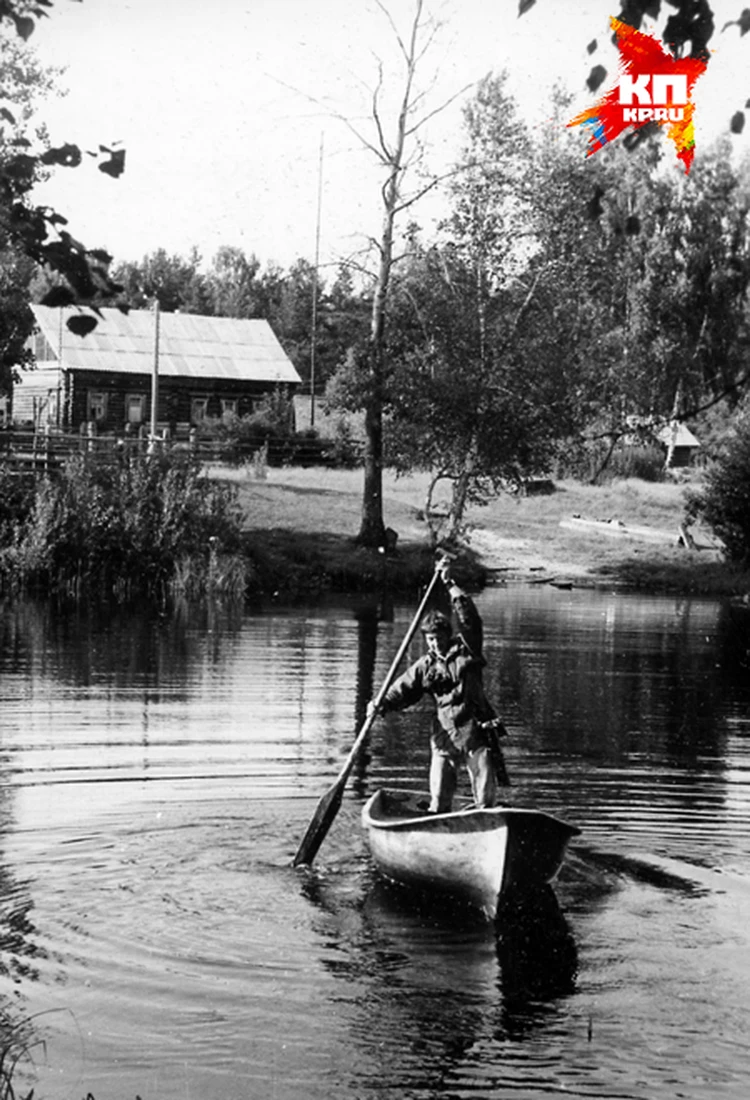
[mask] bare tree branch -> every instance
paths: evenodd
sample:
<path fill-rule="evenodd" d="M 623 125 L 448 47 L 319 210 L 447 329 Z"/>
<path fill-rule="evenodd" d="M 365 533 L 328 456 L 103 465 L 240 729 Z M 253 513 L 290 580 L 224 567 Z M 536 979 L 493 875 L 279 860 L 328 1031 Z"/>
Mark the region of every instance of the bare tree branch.
<path fill-rule="evenodd" d="M 452 95 L 440 105 L 422 117 L 407 130 L 407 136 L 415 133 L 425 125 L 428 121 L 448 108 L 453 103 L 471 89 L 476 86 L 476 82 L 470 82 L 464 86 Z"/>
<path fill-rule="evenodd" d="M 320 99 L 278 78 L 273 78 L 279 85 L 301 96 L 322 109 L 331 117 L 336 119 L 344 124 L 357 139 L 360 144 L 374 154 L 381 163 L 389 163 L 388 158 L 384 156 L 383 152 L 355 127 L 350 118 L 337 109 L 332 108 Z"/>
<path fill-rule="evenodd" d="M 408 198 L 403 200 L 394 210 L 397 214 L 407 209 L 432 190 L 433 190 L 446 180 L 460 174 L 465 171 L 465 167 L 459 165 L 439 175 L 434 177 L 423 187 Z"/>
<path fill-rule="evenodd" d="M 378 64 L 378 82 L 372 94 L 372 116 L 378 133 L 378 137 L 384 160 L 389 163 L 392 157 L 392 152 L 387 143 L 381 122 L 378 106 L 378 99 L 380 90 L 382 87 L 383 74 L 382 63 L 379 59 Z"/>
<path fill-rule="evenodd" d="M 376 4 L 388 22 L 401 51 L 402 54 L 408 65 L 410 62 L 410 57 L 400 33 L 392 16 L 386 5 L 380 0 L 376 0 Z M 421 15 L 422 4 L 422 0 L 417 0 L 417 10 L 413 26 L 416 25 Z"/>
<path fill-rule="evenodd" d="M 336 266 L 344 267 L 356 271 L 370 280 L 374 281 L 377 277 L 377 273 L 371 269 L 366 267 L 355 259 L 351 258 L 347 258 L 337 261 Z"/>

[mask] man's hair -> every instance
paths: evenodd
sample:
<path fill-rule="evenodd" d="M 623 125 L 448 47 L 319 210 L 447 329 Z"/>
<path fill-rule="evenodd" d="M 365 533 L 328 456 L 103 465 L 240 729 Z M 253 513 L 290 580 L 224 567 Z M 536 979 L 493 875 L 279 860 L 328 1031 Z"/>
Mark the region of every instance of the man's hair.
<path fill-rule="evenodd" d="M 452 629 L 451 620 L 444 614 L 438 611 L 431 611 L 422 620 L 420 628 L 423 634 L 435 634 L 443 632 L 451 635 Z"/>

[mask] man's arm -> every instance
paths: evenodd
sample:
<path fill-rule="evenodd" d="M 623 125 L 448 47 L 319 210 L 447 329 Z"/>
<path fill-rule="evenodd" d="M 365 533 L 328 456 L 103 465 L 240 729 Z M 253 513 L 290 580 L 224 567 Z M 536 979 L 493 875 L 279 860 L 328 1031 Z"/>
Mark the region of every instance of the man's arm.
<path fill-rule="evenodd" d="M 377 714 L 383 714 L 389 711 L 401 710 L 418 702 L 424 694 L 421 661 L 418 661 L 408 669 L 393 683 L 380 704 L 376 710 L 374 698 L 368 704 L 367 711 L 368 717 L 373 717 Z"/>
<path fill-rule="evenodd" d="M 422 663 L 420 659 L 403 673 L 392 685 L 387 692 L 381 706 L 381 712 L 400 710 L 419 702 L 423 695 Z"/>
<path fill-rule="evenodd" d="M 448 562 L 444 562 L 440 568 L 441 575 L 451 602 L 458 626 L 458 631 L 465 644 L 475 658 L 481 659 L 483 655 L 483 625 L 481 617 L 474 602 L 468 594 L 452 579 Z"/>

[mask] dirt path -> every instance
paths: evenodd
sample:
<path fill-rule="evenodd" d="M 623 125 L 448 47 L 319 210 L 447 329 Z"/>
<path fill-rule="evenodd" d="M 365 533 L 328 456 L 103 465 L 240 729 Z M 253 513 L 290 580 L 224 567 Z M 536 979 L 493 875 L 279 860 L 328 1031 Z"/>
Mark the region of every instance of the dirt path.
<path fill-rule="evenodd" d="M 545 548 L 541 548 L 520 537 L 504 537 L 484 527 L 476 527 L 471 532 L 470 545 L 480 557 L 485 567 L 499 579 L 553 579 L 561 581 L 593 579 L 593 575 L 587 565 L 580 562 L 573 562 L 548 553 Z"/>

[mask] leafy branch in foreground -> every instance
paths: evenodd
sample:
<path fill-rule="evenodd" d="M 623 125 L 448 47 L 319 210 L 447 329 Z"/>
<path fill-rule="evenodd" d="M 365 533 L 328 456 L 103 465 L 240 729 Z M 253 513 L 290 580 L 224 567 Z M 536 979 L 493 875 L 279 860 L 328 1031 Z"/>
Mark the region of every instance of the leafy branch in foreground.
<path fill-rule="evenodd" d="M 51 289 L 43 303 L 49 305 L 83 305 L 95 311 L 100 305 L 117 297 L 122 289 L 108 274 L 112 257 L 102 249 L 87 249 L 67 228 L 67 219 L 51 207 L 32 203 L 30 196 L 33 187 L 52 167 L 77 168 L 87 155 L 97 160 L 99 170 L 113 178 L 119 177 L 125 168 L 125 149 L 101 145 L 95 151 L 83 151 L 73 143 L 54 145 L 43 139 L 41 149 L 35 149 L 24 131 L 25 111 L 23 102 L 16 104 L 12 98 L 0 103 L 0 235 L 4 248 L 11 248 L 28 259 L 62 277 L 63 283 Z M 21 0 L 0 0 L 0 47 L 4 64 L 15 42 L 1 29 L 10 22 L 22 41 L 27 41 L 34 31 L 36 19 L 46 16 L 52 0 L 36 0 L 28 3 Z M 68 319 L 68 328 L 83 336 L 97 325 L 95 316 L 80 314 Z M 5 100 L 7 93 L 4 87 L 0 98 Z"/>

